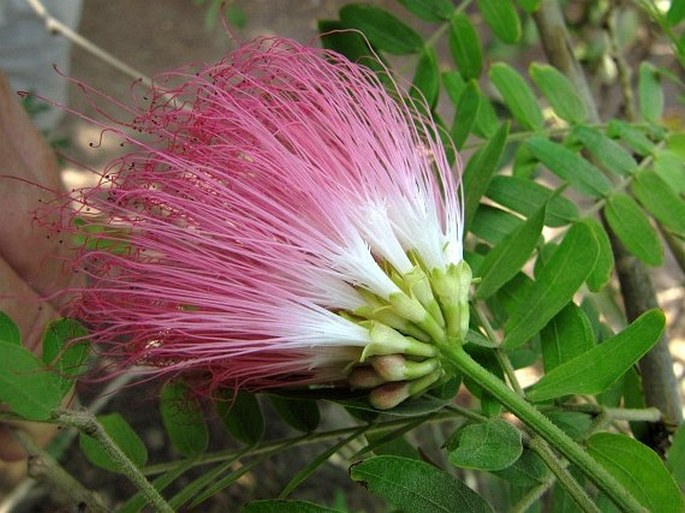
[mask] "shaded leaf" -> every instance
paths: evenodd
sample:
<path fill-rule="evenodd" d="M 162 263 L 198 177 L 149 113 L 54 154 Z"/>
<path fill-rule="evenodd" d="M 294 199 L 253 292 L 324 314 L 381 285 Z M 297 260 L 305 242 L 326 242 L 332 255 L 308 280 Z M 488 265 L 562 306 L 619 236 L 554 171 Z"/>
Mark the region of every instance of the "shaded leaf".
<path fill-rule="evenodd" d="M 545 224 L 552 227 L 565 226 L 571 221 L 578 220 L 579 212 L 575 203 L 558 194 L 554 195 L 554 191 L 538 183 L 531 180 L 514 176 L 498 175 L 492 178 L 486 194 L 488 198 L 516 212 L 528 217 L 538 210 L 547 203 L 545 219 Z"/>
<path fill-rule="evenodd" d="M 544 119 L 536 98 L 532 91 L 522 76 L 512 67 L 502 62 L 499 62 L 492 65 L 489 72 L 489 77 L 492 82 L 500 93 L 504 102 L 516 120 L 527 128 L 534 130 L 540 130 L 544 125 Z"/>
<path fill-rule="evenodd" d="M 88 334 L 84 326 L 74 319 L 64 318 L 49 323 L 43 335 L 42 348 L 43 352 L 42 358 L 45 363 L 59 375 L 60 385 L 64 394 L 70 390 L 76 377 L 84 373 L 86 369 L 85 363 L 90 349 L 90 343 L 83 338 Z"/>
<path fill-rule="evenodd" d="M 621 241 L 631 253 L 648 265 L 657 266 L 663 263 L 663 249 L 657 233 L 642 210 L 632 198 L 624 194 L 614 194 L 607 201 L 604 211 L 608 223 Z"/>
<path fill-rule="evenodd" d="M 542 231 L 545 212 L 544 206 L 490 251 L 486 256 L 479 270 L 482 280 L 476 291 L 476 298 L 484 299 L 492 295 L 503 285 L 515 276 L 529 258 L 537 244 Z"/>
<path fill-rule="evenodd" d="M 576 92 L 576 88 L 564 74 L 552 66 L 546 64 L 536 63 L 532 63 L 529 69 L 529 74 L 537 86 L 549 102 L 552 108 L 558 116 L 572 124 L 578 124 L 584 122 L 587 116 L 585 105 Z"/>
<path fill-rule="evenodd" d="M 464 468 L 483 470 L 500 470 L 510 466 L 521 456 L 523 449 L 522 440 L 520 431 L 504 420 L 498 419 L 491 419 L 486 422 L 470 424 L 459 430 L 458 446 L 449 452 L 449 460 L 453 465 Z"/>
<path fill-rule="evenodd" d="M 478 78 L 482 70 L 483 62 L 482 51 L 478 35 L 468 16 L 459 11 L 455 11 L 450 22 L 450 30 L 448 39 L 450 50 L 459 72 L 466 81 L 473 78 Z"/>
<path fill-rule="evenodd" d="M 632 192 L 647 211 L 671 231 L 685 237 L 685 202 L 658 174 L 650 170 L 643 170 L 637 174 L 631 186 Z"/>
<path fill-rule="evenodd" d="M 504 348 L 511 349 L 520 346 L 547 324 L 570 300 L 592 270 L 596 262 L 599 251 L 598 244 L 591 229 L 583 223 L 576 223 L 570 229 L 548 263 L 541 271 L 528 294 L 525 302 L 514 312 L 505 326 Z"/>
<path fill-rule="evenodd" d="M 609 171 L 619 175 L 628 175 L 636 172 L 638 168 L 638 164 L 630 153 L 618 143 L 608 137 L 602 132 L 592 127 L 584 126 L 577 126 L 573 128 L 573 134 L 602 166 Z"/>
<path fill-rule="evenodd" d="M 466 166 L 462 178 L 462 187 L 464 192 L 465 202 L 465 220 L 467 228 L 476 211 L 481 198 L 488 188 L 491 179 L 498 167 L 499 162 L 504 150 L 504 148 L 509 131 L 509 123 L 504 123 L 490 140 L 487 145 L 472 156 Z"/>
<path fill-rule="evenodd" d="M 570 394 L 583 394 L 594 395 L 602 392 L 618 381 L 625 372 L 645 354 L 658 340 L 663 330 L 665 322 L 664 314 L 659 310 L 654 309 L 643 314 L 621 332 L 571 360 L 565 362 L 546 373 L 540 381 L 531 387 L 526 396 L 532 401 L 543 401 Z"/>
<path fill-rule="evenodd" d="M 272 395 L 269 398 L 277 412 L 290 426 L 297 430 L 304 432 L 310 432 L 315 430 L 319 423 L 321 418 L 317 402 L 313 400 L 305 399 L 288 398 L 280 396 Z"/>
<path fill-rule="evenodd" d="M 437 102 L 440 82 L 440 78 L 437 57 L 435 50 L 429 46 L 424 46 L 417 65 L 413 81 L 412 95 L 416 97 L 423 97 L 430 108 L 434 108 Z"/>
<path fill-rule="evenodd" d="M 523 10 L 530 14 L 536 12 L 539 8 L 543 0 L 517 0 L 518 3 Z"/>
<path fill-rule="evenodd" d="M 450 19 L 454 10 L 454 6 L 450 0 L 398 0 L 404 7 L 418 17 L 430 22 L 435 22 L 446 21 Z"/>
<path fill-rule="evenodd" d="M 305 501 L 295 501 L 276 499 L 270 500 L 260 500 L 248 503 L 241 509 L 241 513 L 330 513 L 343 513 L 339 510 L 329 508 Z"/>
<path fill-rule="evenodd" d="M 148 455 L 146 447 L 140 438 L 127 421 L 117 412 L 96 417 L 98 421 L 112 440 L 137 467 L 141 468 L 146 464 Z M 121 472 L 119 465 L 110 457 L 98 440 L 81 432 L 79 438 L 80 449 L 91 463 L 101 468 L 114 472 Z"/>
<path fill-rule="evenodd" d="M 386 10 L 370 4 L 357 3 L 346 5 L 340 9 L 339 15 L 342 22 L 349 27 L 358 29 L 366 35 L 373 46 L 389 53 L 400 55 L 415 53 L 419 52 L 423 46 L 422 38 L 410 27 Z"/>
<path fill-rule="evenodd" d="M 567 182 L 580 193 L 596 198 L 609 195 L 612 190 L 611 184 L 601 171 L 578 154 L 559 144 L 537 135 L 529 138 L 526 144 L 536 158 L 542 162 L 549 170 Z"/>
<path fill-rule="evenodd" d="M 549 472 L 546 466 L 538 456 L 531 450 L 524 448 L 521 457 L 514 462 L 511 466 L 497 471 L 490 471 L 495 475 L 515 486 L 526 487 L 530 487 L 538 485 L 545 482 L 548 478 Z"/>
<path fill-rule="evenodd" d="M 456 148 L 460 150 L 467 139 L 475 124 L 477 119 L 481 100 L 481 94 L 475 80 L 470 80 L 464 90 L 456 107 L 454 122 L 450 135 Z"/>
<path fill-rule="evenodd" d="M 669 513 L 681 513 L 685 508 L 682 495 L 677 485 L 656 453 L 636 440 L 622 435 L 604 432 L 595 434 L 588 440 L 588 452 L 609 472 L 650 512 Z"/>
<path fill-rule="evenodd" d="M 265 427 L 264 420 L 259 403 L 255 395 L 251 392 L 227 390 L 221 392 L 217 400 L 215 400 L 215 407 L 222 422 L 232 436 L 241 442 L 248 445 L 252 445 L 258 442 L 261 438 L 264 432 Z"/>
<path fill-rule="evenodd" d="M 29 420 L 45 420 L 50 418 L 52 411 L 59 406 L 64 395 L 60 383 L 60 377 L 47 369 L 41 361 L 25 348 L 12 342 L 0 341 L 0 402 L 9 405 L 11 411 Z"/>
<path fill-rule="evenodd" d="M 562 364 L 590 350 L 594 345 L 594 336 L 590 322 L 582 310 L 573 303 L 569 303 L 541 330 L 540 338 L 545 372 L 548 372 Z"/>
<path fill-rule="evenodd" d="M 199 400 L 194 395 L 185 382 L 181 379 L 168 381 L 163 387 L 160 396 L 160 407 L 163 425 L 174 447 L 182 456 L 189 457 L 197 456 L 207 450 L 209 440 L 209 433 Z"/>
<path fill-rule="evenodd" d="M 478 209 L 469 230 L 477 236 L 491 245 L 495 246 L 499 244 L 511 233 L 524 223 L 521 218 L 498 208 L 485 204 L 481 204 Z"/>
<path fill-rule="evenodd" d="M 478 7 L 485 21 L 499 39 L 505 43 L 510 44 L 518 42 L 521 36 L 521 23 L 515 8 L 510 0 L 477 0 Z"/>
<path fill-rule="evenodd" d="M 453 513 L 457 511 L 467 511 L 471 513 L 492 512 L 491 508 L 486 501 L 463 483 L 447 473 L 427 463 L 413 459 L 390 456 L 378 456 L 353 465 L 350 469 L 351 478 L 356 481 L 362 481 L 371 492 L 384 498 L 389 504 L 402 509 L 403 513 Z"/>

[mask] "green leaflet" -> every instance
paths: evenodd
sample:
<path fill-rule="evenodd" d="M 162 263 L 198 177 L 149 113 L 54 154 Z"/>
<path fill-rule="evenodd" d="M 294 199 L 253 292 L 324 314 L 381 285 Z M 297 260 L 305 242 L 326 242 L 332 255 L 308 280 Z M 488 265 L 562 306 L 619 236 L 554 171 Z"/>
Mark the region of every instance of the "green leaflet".
<path fill-rule="evenodd" d="M 197 456 L 206 450 L 209 442 L 209 433 L 199 401 L 193 394 L 186 383 L 181 378 L 167 382 L 163 387 L 160 396 L 160 407 L 163 425 L 173 445 L 182 456 L 189 457 Z"/>
<path fill-rule="evenodd" d="M 59 375 L 47 369 L 41 361 L 25 348 L 15 343 L 0 340 L 0 403 L 9 404 L 10 410 L 29 420 L 45 420 L 50 418 L 52 411 L 59 406 L 64 394 L 60 383 L 61 379 Z"/>
<path fill-rule="evenodd" d="M 504 148 L 509 131 L 509 123 L 504 123 L 490 140 L 487 145 L 472 156 L 466 166 L 462 178 L 462 187 L 464 192 L 465 202 L 465 217 L 467 228 L 473 217 L 478 207 L 481 198 L 487 190 L 491 179 L 498 167 Z"/>
<path fill-rule="evenodd" d="M 113 413 L 105 415 L 98 416 L 97 420 L 116 444 L 137 467 L 141 468 L 146 464 L 148 455 L 147 450 L 143 442 L 127 421 L 118 413 Z M 82 451 L 89 461 L 99 467 L 114 472 L 121 472 L 119 465 L 111 458 L 96 439 L 81 432 L 79 436 L 79 444 Z"/>
<path fill-rule="evenodd" d="M 260 406 L 255 394 L 249 392 L 241 391 L 226 390 L 220 392 L 214 403 L 217 412 L 224 425 L 234 438 L 243 443 L 248 445 L 252 445 L 258 442 L 264 433 L 265 425 Z"/>
<path fill-rule="evenodd" d="M 458 439 L 455 448 L 450 448 L 449 457 L 450 463 L 461 468 L 484 470 L 501 470 L 510 466 L 520 457 L 523 451 L 521 432 L 503 419 L 493 418 L 485 422 L 470 424 L 458 430 Z"/>
<path fill-rule="evenodd" d="M 521 22 L 514 6 L 510 0 L 477 0 L 478 7 L 487 24 L 501 41 L 508 44 L 513 44 L 519 41 L 521 37 Z"/>
<path fill-rule="evenodd" d="M 433 109 L 437 103 L 440 83 L 440 76 L 438 66 L 437 55 L 433 47 L 425 46 L 423 47 L 415 72 L 411 92 L 412 96 L 419 98 L 424 98 L 430 109 Z"/>
<path fill-rule="evenodd" d="M 580 193 L 596 198 L 607 196 L 612 192 L 612 185 L 599 169 L 575 152 L 559 144 L 539 136 L 533 136 L 525 143 L 537 159 L 543 163 L 549 170 L 567 182 Z"/>
<path fill-rule="evenodd" d="M 342 22 L 349 27 L 358 29 L 366 35 L 373 46 L 380 50 L 399 55 L 417 53 L 423 48 L 423 39 L 414 30 L 389 12 L 385 10 L 370 4 L 357 3 L 346 5 L 340 9 L 339 15 Z"/>
<path fill-rule="evenodd" d="M 394 507 L 401 508 L 404 513 L 452 513 L 459 511 L 474 513 L 485 513 L 493 511 L 486 501 L 463 483 L 444 471 L 422 461 L 394 456 L 379 456 L 354 464 L 350 469 L 350 475 L 353 480 L 363 482 L 371 492 L 383 498 Z"/>
<path fill-rule="evenodd" d="M 584 122 L 587 117 L 587 113 L 585 105 L 578 95 L 576 89 L 567 77 L 554 67 L 546 64 L 542 64 L 533 62 L 529 68 L 529 74 L 537 86 L 549 102 L 552 108 L 558 116 L 572 124 L 578 124 Z"/>
<path fill-rule="evenodd" d="M 594 345 L 594 336 L 590 322 L 582 310 L 573 303 L 569 303 L 542 329 L 540 336 L 543 360 L 545 372 L 549 372 L 554 369 L 591 349 Z"/>
<path fill-rule="evenodd" d="M 541 380 L 530 388 L 526 396 L 532 401 L 543 401 L 571 394 L 585 394 L 594 395 L 602 392 L 612 385 L 657 342 L 664 328 L 665 320 L 663 312 L 655 309 L 644 313 L 618 334 L 574 358 L 562 363 L 545 374 Z"/>
<path fill-rule="evenodd" d="M 454 10 L 454 6 L 450 0 L 398 0 L 404 7 L 418 17 L 430 22 L 439 22 L 449 20 Z"/>
<path fill-rule="evenodd" d="M 588 440 L 588 452 L 615 477 L 649 512 L 670 513 L 681 513 L 685 508 L 683 497 L 677 485 L 656 453 L 633 438 L 618 434 L 602 432 L 594 435 Z"/>
<path fill-rule="evenodd" d="M 482 70 L 483 62 L 482 50 L 478 36 L 468 16 L 459 11 L 455 11 L 450 22 L 450 30 L 448 39 L 450 50 L 459 72 L 466 81 L 473 78 L 478 78 Z"/>
<path fill-rule="evenodd" d="M 648 265 L 657 266 L 663 263 L 663 249 L 657 233 L 642 210 L 632 198 L 624 194 L 617 193 L 608 198 L 604 211 L 607 221 L 620 240 L 631 253 Z"/>
<path fill-rule="evenodd" d="M 583 223 L 576 223 L 570 228 L 559 247 L 539 273 L 537 279 L 527 293 L 525 300 L 520 303 L 505 325 L 505 337 L 503 345 L 508 351 L 523 344 L 548 323 L 550 319 L 568 303 L 590 273 L 595 265 L 599 252 L 599 246 L 591 229 Z"/>
<path fill-rule="evenodd" d="M 544 119 L 536 98 L 529 86 L 521 75 L 513 67 L 501 62 L 492 65 L 489 72 L 489 77 L 492 82 L 500 93 L 504 101 L 516 120 L 526 127 L 532 130 L 538 130 L 543 128 L 544 124 Z"/>
<path fill-rule="evenodd" d="M 671 231 L 685 237 L 685 202 L 656 172 L 649 170 L 643 170 L 637 174 L 631 186 L 631 190 L 637 199 L 650 214 Z"/>
<path fill-rule="evenodd" d="M 21 346 L 21 335 L 19 329 L 11 318 L 4 312 L 0 311 L 0 340 L 9 343 Z"/>
<path fill-rule="evenodd" d="M 518 228 L 512 232 L 499 244 L 492 249 L 486 256 L 479 270 L 482 280 L 476 291 L 476 298 L 484 299 L 492 295 L 503 285 L 515 276 L 528 259 L 539 241 L 543 226 L 545 211 L 544 206 Z"/>

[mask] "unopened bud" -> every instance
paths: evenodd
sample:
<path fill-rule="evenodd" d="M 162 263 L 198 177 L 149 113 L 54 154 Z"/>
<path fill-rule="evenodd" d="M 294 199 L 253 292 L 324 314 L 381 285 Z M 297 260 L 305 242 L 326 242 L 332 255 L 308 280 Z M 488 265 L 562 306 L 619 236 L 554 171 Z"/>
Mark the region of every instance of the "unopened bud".
<path fill-rule="evenodd" d="M 468 331 L 469 317 L 468 297 L 472 274 L 470 268 L 464 260 L 458 264 L 449 266 L 446 272 L 437 269 L 432 272 L 431 281 L 440 303 L 445 318 L 447 337 L 456 338 L 463 344 Z"/>
<path fill-rule="evenodd" d="M 388 299 L 393 308 L 394 312 L 412 322 L 428 334 L 435 343 L 442 343 L 445 339 L 445 333 L 441 326 L 416 298 L 410 296 L 402 292 L 390 294 Z"/>
<path fill-rule="evenodd" d="M 410 396 L 409 391 L 409 385 L 405 382 L 400 382 L 396 383 L 388 383 L 376 388 L 369 393 L 369 401 L 372 406 L 380 410 L 385 410 L 390 409 L 398 405 Z"/>
<path fill-rule="evenodd" d="M 431 373 L 440 367 L 437 359 L 429 359 L 418 362 L 405 359 L 402 355 L 391 355 L 375 357 L 370 360 L 370 362 L 377 374 L 386 381 L 392 381 L 390 382 L 413 380 L 424 376 Z"/>
<path fill-rule="evenodd" d="M 352 389 L 371 389 L 379 386 L 386 382 L 385 380 L 377 374 L 375 370 L 370 366 L 359 366 L 353 368 L 348 377 L 349 384 Z"/>

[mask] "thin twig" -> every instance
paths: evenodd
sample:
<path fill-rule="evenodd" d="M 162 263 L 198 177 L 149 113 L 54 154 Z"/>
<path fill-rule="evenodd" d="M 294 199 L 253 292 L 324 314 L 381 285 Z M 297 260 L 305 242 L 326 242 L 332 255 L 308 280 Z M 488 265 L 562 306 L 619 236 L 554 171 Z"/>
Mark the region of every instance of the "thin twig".
<path fill-rule="evenodd" d="M 152 80 L 145 74 L 135 69 L 85 38 L 74 31 L 69 27 L 51 15 L 40 0 L 25 0 L 37 16 L 43 19 L 47 30 L 52 33 L 59 33 L 76 45 L 113 67 L 119 71 L 135 80 L 139 80 L 147 87 L 152 88 Z"/>

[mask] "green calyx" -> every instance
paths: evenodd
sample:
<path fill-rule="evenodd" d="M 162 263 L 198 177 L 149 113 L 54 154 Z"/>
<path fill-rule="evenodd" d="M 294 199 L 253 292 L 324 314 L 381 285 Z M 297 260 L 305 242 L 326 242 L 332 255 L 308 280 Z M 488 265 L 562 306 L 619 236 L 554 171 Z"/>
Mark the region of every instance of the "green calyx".
<path fill-rule="evenodd" d="M 366 304 L 352 312 L 340 312 L 368 330 L 370 342 L 364 349 L 357 364 L 351 365 L 347 372 L 349 383 L 352 388 L 369 390 L 369 399 L 372 405 L 380 409 L 392 408 L 406 399 L 421 394 L 447 374 L 442 363 L 450 348 L 461 345 L 465 342 L 469 321 L 469 289 L 472 279 L 471 270 L 465 262 L 450 264 L 447 268 L 427 270 L 414 255 L 410 255 L 416 265 L 408 272 L 401 275 L 389 268 L 388 274 L 400 290 L 386 298 L 381 298 L 366 290 L 358 290 Z"/>

